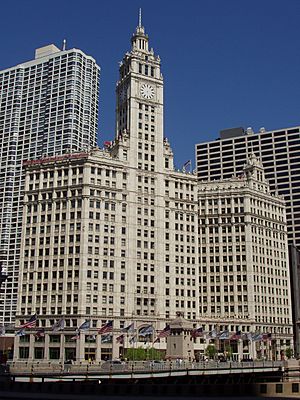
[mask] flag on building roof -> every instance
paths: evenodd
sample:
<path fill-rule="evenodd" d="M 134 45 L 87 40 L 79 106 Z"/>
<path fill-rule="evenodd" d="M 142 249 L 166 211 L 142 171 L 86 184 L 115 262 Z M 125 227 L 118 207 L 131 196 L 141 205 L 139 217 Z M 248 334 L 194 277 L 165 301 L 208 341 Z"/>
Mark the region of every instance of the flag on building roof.
<path fill-rule="evenodd" d="M 45 329 L 43 328 L 38 328 L 38 329 L 35 334 L 36 335 L 34 335 L 36 339 L 38 339 L 45 336 Z"/>
<path fill-rule="evenodd" d="M 25 329 L 22 329 L 18 330 L 15 334 L 15 336 L 21 336 L 19 337 L 24 336 L 26 335 Z"/>
<path fill-rule="evenodd" d="M 219 334 L 218 337 L 220 340 L 225 340 L 229 339 L 229 331 L 227 330 L 225 330 Z"/>
<path fill-rule="evenodd" d="M 200 328 L 197 328 L 193 330 L 191 336 L 192 334 L 193 339 L 194 338 L 200 337 L 204 335 L 203 327 L 198 327 Z"/>
<path fill-rule="evenodd" d="M 185 172 L 189 166 L 190 170 L 192 166 L 192 164 L 191 160 L 189 160 L 185 162 L 183 166 L 183 171 Z"/>
<path fill-rule="evenodd" d="M 71 337 L 71 340 L 76 340 L 80 338 L 80 332 L 78 331 L 76 331 L 75 335 Z"/>
<path fill-rule="evenodd" d="M 141 336 L 153 335 L 152 334 L 154 333 L 154 329 L 152 325 L 148 325 L 144 327 L 143 327 L 140 329 L 138 334 Z"/>
<path fill-rule="evenodd" d="M 117 343 L 122 344 L 124 344 L 124 334 L 121 335 L 116 338 Z"/>
<path fill-rule="evenodd" d="M 36 327 L 37 317 L 37 315 L 35 314 L 32 316 L 31 316 L 29 320 L 25 323 L 19 327 L 19 329 L 28 328 L 32 328 Z"/>
<path fill-rule="evenodd" d="M 112 145 L 112 141 L 104 141 L 104 147 L 106 148 L 111 146 Z"/>
<path fill-rule="evenodd" d="M 65 321 L 64 318 L 61 318 L 61 319 L 54 323 L 52 327 L 52 331 L 56 332 L 64 329 L 65 325 Z"/>
<path fill-rule="evenodd" d="M 131 323 L 131 324 L 126 327 L 122 328 L 121 331 L 122 332 L 124 332 L 129 333 L 134 331 L 134 322 Z"/>
<path fill-rule="evenodd" d="M 101 334 L 105 334 L 111 332 L 112 332 L 113 328 L 113 321 L 111 320 L 109 321 L 105 324 L 98 330 L 98 334 L 103 335 Z"/>
<path fill-rule="evenodd" d="M 154 343 L 158 341 L 159 339 L 164 338 L 170 335 L 171 334 L 171 330 L 170 325 L 166 325 L 166 326 L 158 335 L 154 342 Z"/>
<path fill-rule="evenodd" d="M 241 331 L 236 331 L 230 338 L 230 340 L 237 340 L 241 339 L 242 336 Z"/>
<path fill-rule="evenodd" d="M 81 330 L 86 330 L 90 328 L 90 320 L 87 320 L 81 324 L 78 328 L 79 332 Z"/>
<path fill-rule="evenodd" d="M 5 326 L 0 326 L 0 336 L 4 336 L 6 331 L 5 330 Z"/>

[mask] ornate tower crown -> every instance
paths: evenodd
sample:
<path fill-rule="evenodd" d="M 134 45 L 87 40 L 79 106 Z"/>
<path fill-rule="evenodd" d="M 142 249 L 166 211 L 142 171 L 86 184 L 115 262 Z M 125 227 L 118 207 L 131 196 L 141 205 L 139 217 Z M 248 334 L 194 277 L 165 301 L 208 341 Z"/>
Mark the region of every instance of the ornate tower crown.
<path fill-rule="evenodd" d="M 256 156 L 253 151 L 252 151 L 248 157 L 247 162 L 244 166 L 244 173 L 248 179 L 259 181 L 260 183 L 267 184 L 266 180 L 263 166 L 261 162 Z"/>
<path fill-rule="evenodd" d="M 144 52 L 148 52 L 148 36 L 149 35 L 145 34 L 145 30 L 143 26 L 142 25 L 142 18 L 141 9 L 139 9 L 139 23 L 136 29 L 136 31 L 133 35 L 131 40 L 132 48 L 133 51 L 136 50 Z"/>

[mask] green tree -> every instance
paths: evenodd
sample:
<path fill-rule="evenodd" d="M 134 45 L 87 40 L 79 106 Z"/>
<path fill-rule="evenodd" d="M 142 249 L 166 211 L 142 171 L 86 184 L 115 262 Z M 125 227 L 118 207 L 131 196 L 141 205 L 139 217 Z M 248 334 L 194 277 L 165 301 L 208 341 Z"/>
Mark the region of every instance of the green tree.
<path fill-rule="evenodd" d="M 215 346 L 216 345 L 211 344 L 207 346 L 205 351 L 205 355 L 209 357 L 210 359 L 214 359 L 215 356 L 217 352 L 217 350 Z"/>
<path fill-rule="evenodd" d="M 145 349 L 141 347 L 137 348 L 135 348 L 127 349 L 124 356 L 127 359 L 131 361 L 155 360 L 159 360 L 164 358 L 164 354 L 161 352 L 153 348 L 149 348 Z"/>
<path fill-rule="evenodd" d="M 225 347 L 225 351 L 227 358 L 227 359 L 231 359 L 232 357 L 232 355 L 233 351 L 231 346 L 230 345 L 226 345 Z"/>
<path fill-rule="evenodd" d="M 146 356 L 146 354 L 145 349 L 144 349 L 141 347 L 137 348 L 131 348 L 126 350 L 125 355 L 124 355 L 127 360 L 134 361 L 140 361 L 145 360 Z"/>
<path fill-rule="evenodd" d="M 147 354 L 147 358 L 151 360 L 159 360 L 164 359 L 164 353 L 153 348 L 149 348 L 151 349 L 148 349 Z"/>
<path fill-rule="evenodd" d="M 293 349 L 289 347 L 285 350 L 286 357 L 289 359 L 293 356 Z"/>

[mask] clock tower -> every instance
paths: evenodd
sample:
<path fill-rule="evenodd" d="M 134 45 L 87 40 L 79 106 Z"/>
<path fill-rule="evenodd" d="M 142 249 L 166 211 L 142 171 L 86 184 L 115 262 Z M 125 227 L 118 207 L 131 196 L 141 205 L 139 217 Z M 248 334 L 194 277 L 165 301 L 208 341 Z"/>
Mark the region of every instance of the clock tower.
<path fill-rule="evenodd" d="M 154 172 L 159 172 L 163 170 L 166 164 L 164 160 L 163 109 L 163 79 L 160 69 L 160 60 L 159 56 L 155 55 L 153 49 L 149 49 L 149 40 L 141 21 L 141 12 L 139 18 L 139 23 L 131 40 L 131 51 L 126 53 L 120 65 L 119 74 L 116 90 L 117 103 L 116 108 L 116 140 L 120 139 L 124 134 L 128 135 L 129 142 L 128 157 L 131 166 L 145 171 Z"/>

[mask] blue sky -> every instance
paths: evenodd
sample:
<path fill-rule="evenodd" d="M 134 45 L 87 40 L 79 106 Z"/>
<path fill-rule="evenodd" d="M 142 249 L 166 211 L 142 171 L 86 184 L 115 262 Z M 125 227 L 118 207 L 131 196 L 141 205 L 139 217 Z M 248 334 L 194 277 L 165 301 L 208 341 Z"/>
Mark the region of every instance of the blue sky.
<path fill-rule="evenodd" d="M 194 160 L 194 145 L 198 142 L 215 139 L 221 129 L 238 126 L 252 126 L 256 132 L 262 125 L 267 129 L 278 129 L 300 124 L 300 0 L 147 0 L 104 0 L 54 0 L 48 1 L 32 0 L 1 1 L 0 48 L 0 70 L 33 58 L 35 48 L 51 43 L 61 46 L 63 39 L 67 39 L 67 48 L 76 47 L 93 56 L 101 67 L 99 132 L 101 144 L 114 136 L 115 116 L 115 83 L 118 77 L 118 63 L 130 46 L 130 38 L 137 24 L 139 6 L 143 11 L 143 23 L 150 39 L 150 44 L 162 60 L 162 70 L 165 81 L 165 136 L 169 138 L 175 154 L 175 164 L 179 167 L 189 159 Z"/>

